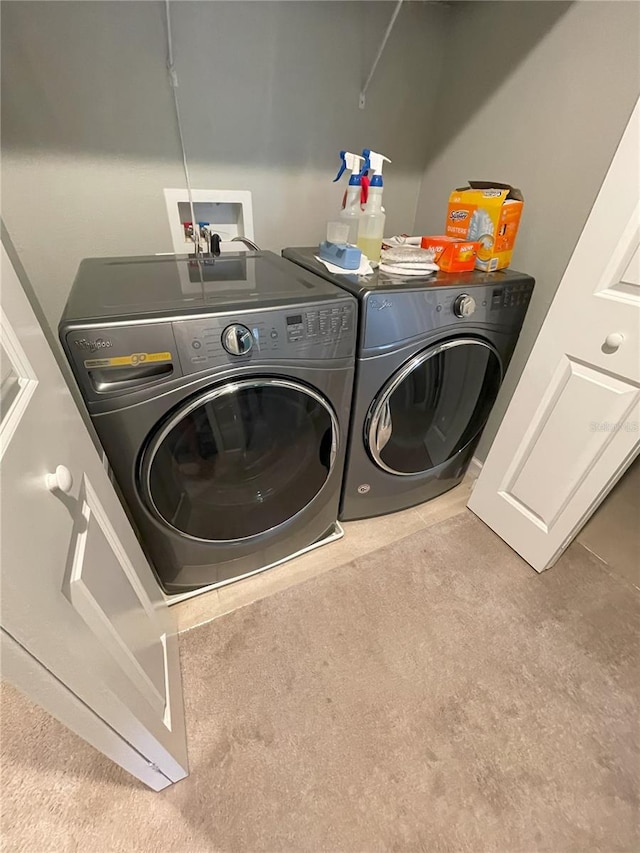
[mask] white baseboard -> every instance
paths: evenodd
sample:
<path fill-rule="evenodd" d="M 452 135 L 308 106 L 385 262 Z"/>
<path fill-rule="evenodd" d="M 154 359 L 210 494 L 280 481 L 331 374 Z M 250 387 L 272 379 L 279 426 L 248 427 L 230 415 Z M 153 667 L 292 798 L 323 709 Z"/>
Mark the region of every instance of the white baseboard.
<path fill-rule="evenodd" d="M 468 476 L 472 479 L 476 479 L 479 475 L 481 471 L 483 466 L 483 462 L 474 455 L 468 468 Z"/>

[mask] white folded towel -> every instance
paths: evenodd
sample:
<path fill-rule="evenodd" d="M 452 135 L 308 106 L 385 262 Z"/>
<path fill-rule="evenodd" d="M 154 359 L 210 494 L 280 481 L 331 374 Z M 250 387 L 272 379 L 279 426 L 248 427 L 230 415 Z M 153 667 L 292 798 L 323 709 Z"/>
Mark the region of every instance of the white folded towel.
<path fill-rule="evenodd" d="M 379 271 L 394 275 L 403 276 L 418 276 L 427 277 L 432 275 L 440 269 L 436 264 L 411 265 L 391 264 L 380 262 Z"/>

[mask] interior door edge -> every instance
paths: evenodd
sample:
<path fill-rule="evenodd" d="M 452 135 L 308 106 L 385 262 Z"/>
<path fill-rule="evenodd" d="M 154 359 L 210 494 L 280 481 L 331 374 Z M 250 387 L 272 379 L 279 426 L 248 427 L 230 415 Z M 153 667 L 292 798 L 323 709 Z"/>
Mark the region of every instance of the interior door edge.
<path fill-rule="evenodd" d="M 87 705 L 10 634 L 0 626 L 0 647 L 2 662 L 2 677 L 24 694 L 28 699 L 42 708 L 71 731 L 125 770 L 155 791 L 160 791 L 180 780 L 168 778 L 151 759 L 144 756 Z M 189 774 L 185 770 L 183 778 Z"/>

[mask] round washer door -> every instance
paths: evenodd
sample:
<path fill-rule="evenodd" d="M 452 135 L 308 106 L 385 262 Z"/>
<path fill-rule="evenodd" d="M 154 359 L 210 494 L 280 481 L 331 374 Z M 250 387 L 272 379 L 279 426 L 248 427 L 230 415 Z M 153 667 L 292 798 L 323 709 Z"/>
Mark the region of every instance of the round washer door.
<path fill-rule="evenodd" d="M 301 512 L 323 488 L 332 470 L 339 440 L 337 419 L 329 404 L 319 393 L 294 381 L 274 378 L 255 378 L 229 382 L 201 393 L 178 409 L 152 436 L 144 453 L 140 470 L 140 489 L 147 506 L 163 523 L 184 536 L 201 541 L 221 542 L 242 540 L 275 528 Z"/>
<path fill-rule="evenodd" d="M 415 356 L 394 374 L 383 387 L 371 406 L 365 427 L 365 443 L 370 456 L 380 468 L 395 475 L 408 476 L 426 473 L 450 460 L 477 438 L 485 425 L 502 381 L 502 363 L 497 351 L 487 342 L 471 338 L 458 338 L 434 345 Z"/>

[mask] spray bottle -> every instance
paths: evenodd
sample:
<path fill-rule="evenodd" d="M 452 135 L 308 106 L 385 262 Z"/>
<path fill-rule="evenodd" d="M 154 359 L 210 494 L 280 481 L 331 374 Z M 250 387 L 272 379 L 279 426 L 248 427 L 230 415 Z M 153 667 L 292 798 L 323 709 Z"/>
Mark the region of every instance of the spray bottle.
<path fill-rule="evenodd" d="M 344 196 L 342 208 L 339 214 L 340 221 L 348 226 L 345 243 L 355 245 L 357 239 L 360 220 L 362 213 L 361 203 L 362 181 L 362 173 L 360 169 L 360 165 L 364 158 L 359 155 L 344 151 L 340 151 L 342 165 L 334 181 L 338 181 L 344 172 L 348 168 L 351 172 L 348 188 Z"/>
<path fill-rule="evenodd" d="M 370 171 L 372 174 L 368 191 L 368 197 L 363 214 L 360 219 L 358 232 L 357 245 L 372 263 L 379 263 L 382 243 L 384 235 L 385 214 L 382 204 L 383 185 L 382 170 L 384 162 L 391 162 L 388 158 L 369 149 L 363 149 L 363 155 L 365 160 L 363 171 Z"/>

